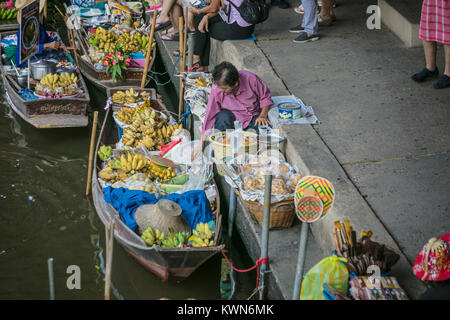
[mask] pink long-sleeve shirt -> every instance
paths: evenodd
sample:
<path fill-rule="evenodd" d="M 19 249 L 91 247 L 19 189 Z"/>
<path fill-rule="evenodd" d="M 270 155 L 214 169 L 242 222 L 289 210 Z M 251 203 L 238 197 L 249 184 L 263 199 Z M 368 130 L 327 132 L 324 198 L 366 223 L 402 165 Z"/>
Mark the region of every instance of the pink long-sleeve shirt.
<path fill-rule="evenodd" d="M 241 70 L 239 73 L 239 88 L 236 94 L 224 94 L 217 85 L 213 84 L 208 102 L 205 118 L 201 129 L 203 134 L 207 134 L 209 130 L 213 128 L 216 116 L 222 109 L 228 109 L 233 113 L 237 120 L 241 121 L 244 129 L 248 127 L 253 117 L 260 114 L 263 108 L 273 105 L 270 92 L 266 84 L 256 75 L 247 71 Z"/>

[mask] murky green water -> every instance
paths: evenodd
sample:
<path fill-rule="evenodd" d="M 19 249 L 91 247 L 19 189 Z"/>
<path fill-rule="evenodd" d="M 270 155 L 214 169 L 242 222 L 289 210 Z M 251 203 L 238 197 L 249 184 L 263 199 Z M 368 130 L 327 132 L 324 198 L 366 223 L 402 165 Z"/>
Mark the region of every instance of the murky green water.
<path fill-rule="evenodd" d="M 49 299 L 47 260 L 54 257 L 56 299 L 104 299 L 104 265 L 103 261 L 104 227 L 97 215 L 91 199 L 85 197 L 89 145 L 91 123 L 88 128 L 66 129 L 36 129 L 21 119 L 6 103 L 2 84 L 0 107 L 0 299 Z M 204 264 L 182 283 L 164 283 L 137 263 L 116 243 L 114 249 L 112 273 L 112 297 L 118 299 L 158 299 L 162 297 L 173 299 L 220 299 L 220 283 L 221 255 L 216 255 Z M 81 290 L 69 290 L 65 284 L 69 276 L 66 272 L 69 265 L 78 265 L 81 270 Z M 235 298 L 245 299 L 251 292 L 255 274 L 248 278 L 241 275 Z M 99 129 L 104 112 L 100 111 Z M 89 106 L 98 110 L 103 110 L 98 106 Z M 245 260 L 246 266 L 252 262 Z"/>

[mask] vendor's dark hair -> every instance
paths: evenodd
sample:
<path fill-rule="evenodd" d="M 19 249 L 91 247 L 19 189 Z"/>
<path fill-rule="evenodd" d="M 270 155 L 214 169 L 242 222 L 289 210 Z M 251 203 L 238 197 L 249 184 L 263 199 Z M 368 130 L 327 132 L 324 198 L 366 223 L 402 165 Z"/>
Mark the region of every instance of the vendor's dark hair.
<path fill-rule="evenodd" d="M 234 65 L 229 62 L 225 61 L 215 66 L 214 70 L 212 71 L 212 75 L 214 83 L 228 86 L 232 87 L 231 86 L 235 85 L 239 78 L 239 74 L 238 71 Z"/>

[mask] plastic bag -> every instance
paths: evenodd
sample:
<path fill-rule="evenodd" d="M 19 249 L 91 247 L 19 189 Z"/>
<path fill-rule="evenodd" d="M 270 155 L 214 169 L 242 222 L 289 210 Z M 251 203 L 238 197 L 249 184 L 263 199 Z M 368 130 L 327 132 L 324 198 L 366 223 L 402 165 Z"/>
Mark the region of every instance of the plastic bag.
<path fill-rule="evenodd" d="M 308 271 L 303 280 L 301 287 L 301 293 L 300 300 L 327 300 L 323 293 L 323 285 L 326 283 L 344 295 L 347 295 L 348 289 L 348 283 L 349 273 L 346 265 L 347 259 L 338 257 L 337 255 L 333 255 L 322 260 Z"/>

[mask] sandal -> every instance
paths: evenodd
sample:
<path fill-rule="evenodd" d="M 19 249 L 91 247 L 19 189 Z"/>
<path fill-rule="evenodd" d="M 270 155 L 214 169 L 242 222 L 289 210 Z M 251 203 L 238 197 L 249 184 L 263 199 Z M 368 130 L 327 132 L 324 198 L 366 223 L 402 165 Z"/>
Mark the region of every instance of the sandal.
<path fill-rule="evenodd" d="M 192 67 L 187 69 L 189 73 L 190 72 L 197 72 L 200 67 L 199 62 L 196 62 Z"/>
<path fill-rule="evenodd" d="M 166 28 L 170 26 L 171 24 L 171 22 L 169 21 L 167 22 L 157 22 L 155 26 L 155 31 L 158 31 Z"/>
<path fill-rule="evenodd" d="M 179 32 L 174 32 L 176 33 L 168 34 L 163 34 L 161 37 L 162 40 L 169 41 L 179 41 Z"/>

